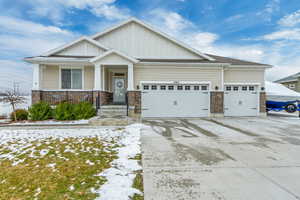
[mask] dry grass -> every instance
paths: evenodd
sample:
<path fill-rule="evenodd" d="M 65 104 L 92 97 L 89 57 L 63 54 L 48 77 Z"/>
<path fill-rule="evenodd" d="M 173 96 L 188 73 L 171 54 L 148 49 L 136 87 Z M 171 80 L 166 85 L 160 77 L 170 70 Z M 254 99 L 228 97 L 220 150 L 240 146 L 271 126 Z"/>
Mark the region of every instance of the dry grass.
<path fill-rule="evenodd" d="M 110 162 L 116 158 L 116 153 L 113 149 L 118 146 L 114 144 L 106 145 L 97 137 L 90 137 L 86 138 L 67 138 L 62 140 L 56 139 L 44 139 L 31 142 L 22 149 L 16 152 L 13 148 L 23 145 L 18 141 L 0 147 L 0 156 L 10 154 L 14 159 L 0 158 L 0 199 L 54 199 L 58 200 L 63 199 L 82 199 L 87 200 L 96 198 L 97 194 L 93 190 L 99 188 L 106 180 L 97 174 L 110 167 Z"/>
<path fill-rule="evenodd" d="M 143 193 L 144 192 L 143 183 L 143 179 L 142 170 L 138 170 L 137 172 L 136 170 L 136 176 L 133 183 L 132 187 L 137 189 Z M 130 199 L 135 200 L 143 200 L 144 198 L 144 196 L 140 194 L 134 194 L 134 196 Z M 133 159 L 139 160 L 138 161 L 141 166 L 142 164 L 141 159 L 142 161 L 142 156 L 143 155 L 139 154 Z"/>

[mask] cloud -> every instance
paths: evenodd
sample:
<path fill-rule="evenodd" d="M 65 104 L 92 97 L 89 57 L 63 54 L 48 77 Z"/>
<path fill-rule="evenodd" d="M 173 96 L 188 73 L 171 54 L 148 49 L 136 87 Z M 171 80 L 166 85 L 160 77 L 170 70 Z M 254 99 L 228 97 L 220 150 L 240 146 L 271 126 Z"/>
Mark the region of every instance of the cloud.
<path fill-rule="evenodd" d="M 21 89 L 23 91 L 29 91 L 31 87 L 32 70 L 31 65 L 22 61 L 23 57 L 28 56 L 38 55 L 58 46 L 77 37 L 77 34 L 54 26 L 48 26 L 17 18 L 4 16 L 0 16 L 0 53 L 1 51 L 0 60 L 0 89 L 11 88 L 14 82 L 20 83 Z"/>
<path fill-rule="evenodd" d="M 125 8 L 120 8 L 115 5 L 116 0 L 28 0 L 31 6 L 31 11 L 30 9 L 28 13 L 43 17 L 47 17 L 57 24 L 61 24 L 67 12 L 73 11 L 75 9 L 88 11 L 96 16 L 105 18 L 109 20 L 119 20 L 123 19 L 128 18 L 129 14 L 129 10 Z"/>
<path fill-rule="evenodd" d="M 291 14 L 285 16 L 278 21 L 278 24 L 281 26 L 292 27 L 297 25 L 300 24 L 300 10 L 297 11 Z"/>
<path fill-rule="evenodd" d="M 58 27 L 52 26 L 47 26 L 29 21 L 12 17 L 4 16 L 0 16 L 0 24 L 1 32 L 4 32 L 18 34 L 26 35 L 39 34 L 47 35 L 52 34 L 56 34 L 69 36 L 73 34 L 72 33 L 66 30 L 64 30 Z"/>
<path fill-rule="evenodd" d="M 293 41 L 298 38 L 298 30 L 282 30 L 267 34 L 258 39 L 256 38 L 250 38 L 251 44 L 245 44 L 221 43 L 217 42 L 222 39 L 220 35 L 216 33 L 203 31 L 193 23 L 177 13 L 170 11 L 159 9 L 152 12 L 156 15 L 145 16 L 145 19 L 150 23 L 157 27 L 164 27 L 163 31 L 182 41 L 183 41 L 192 47 L 202 52 L 246 60 L 269 64 L 273 65 L 274 68 L 267 70 L 266 77 L 267 80 L 273 81 L 283 77 L 300 71 L 300 57 L 297 52 L 300 52 L 300 46 Z M 232 20 L 237 19 L 240 17 L 233 17 Z M 269 42 L 266 46 L 265 41 Z"/>
<path fill-rule="evenodd" d="M 165 29 L 164 31 L 169 33 L 173 35 L 181 31 L 192 28 L 194 26 L 193 23 L 188 20 L 184 19 L 182 16 L 175 12 L 169 11 L 162 9 L 156 9 L 152 11 L 151 11 L 149 15 L 150 16 L 146 16 L 148 22 L 149 21 L 153 24 L 160 27 L 162 24 Z"/>
<path fill-rule="evenodd" d="M 29 21 L 7 16 L 0 16 L 0 51 L 8 54 L 11 53 L 14 55 L 19 53 L 22 55 L 38 55 L 48 50 L 56 47 L 62 44 L 75 38 L 78 34 L 53 26 L 47 26 Z"/>
<path fill-rule="evenodd" d="M 256 15 L 261 17 L 262 19 L 267 21 L 271 21 L 274 14 L 280 10 L 280 0 L 269 0 L 269 2 L 265 5 L 264 9 L 256 13 Z"/>
<path fill-rule="evenodd" d="M 229 17 L 225 19 L 225 22 L 233 22 L 240 19 L 244 17 L 244 15 L 240 14 L 236 14 L 238 15 L 234 15 Z"/>
<path fill-rule="evenodd" d="M 19 84 L 20 86 L 20 91 L 23 92 L 29 92 L 30 89 L 32 85 L 32 70 L 30 65 L 26 63 L 22 62 L 19 62 L 11 60 L 0 60 L 0 69 L 2 73 L 0 75 L 0 91 L 8 89 L 13 87 L 13 83 L 15 82 Z"/>
<path fill-rule="evenodd" d="M 262 39 L 269 40 L 278 40 L 282 39 L 287 40 L 300 40 L 300 28 L 298 28 L 296 29 L 282 30 L 278 31 L 268 34 L 264 35 L 262 38 Z"/>

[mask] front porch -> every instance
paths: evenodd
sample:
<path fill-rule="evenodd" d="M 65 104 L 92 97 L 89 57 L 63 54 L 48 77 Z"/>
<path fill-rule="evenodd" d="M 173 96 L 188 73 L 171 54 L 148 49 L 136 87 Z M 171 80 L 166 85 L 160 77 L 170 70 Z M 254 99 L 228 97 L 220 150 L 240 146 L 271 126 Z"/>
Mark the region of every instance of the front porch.
<path fill-rule="evenodd" d="M 52 105 L 55 105 L 61 102 L 66 101 L 73 103 L 78 103 L 83 101 L 87 101 L 93 104 L 97 109 L 101 109 L 101 106 L 106 105 L 126 105 L 129 111 L 135 113 L 140 113 L 140 92 L 134 89 L 134 59 L 128 58 L 115 52 L 112 52 L 90 59 L 85 63 L 61 63 L 59 64 L 46 62 L 35 64 L 33 70 L 33 80 L 32 103 L 43 101 L 47 102 Z"/>

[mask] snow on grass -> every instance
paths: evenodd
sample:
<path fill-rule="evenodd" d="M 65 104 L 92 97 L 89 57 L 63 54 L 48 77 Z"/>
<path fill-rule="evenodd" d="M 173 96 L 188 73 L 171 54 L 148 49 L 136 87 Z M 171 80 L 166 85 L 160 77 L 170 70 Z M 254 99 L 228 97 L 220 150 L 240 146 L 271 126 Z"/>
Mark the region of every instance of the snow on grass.
<path fill-rule="evenodd" d="M 141 167 L 135 157 L 141 153 L 140 146 L 140 130 L 143 125 L 136 124 L 121 128 L 103 128 L 61 129 L 22 130 L 4 129 L 0 130 L 0 183 L 2 183 L 2 190 L 0 187 L 0 199 L 34 199 L 46 198 L 88 199 L 109 199 L 128 200 L 136 194 L 142 194 L 139 190 L 132 187 L 137 170 L 141 170 Z"/>
<path fill-rule="evenodd" d="M 132 187 L 133 181 L 136 175 L 135 171 L 142 169 L 137 160 L 134 159 L 135 156 L 141 153 L 140 144 L 140 130 L 142 127 L 142 125 L 135 124 L 127 127 L 124 133 L 126 136 L 121 138 L 119 142 L 122 146 L 118 148 L 118 158 L 112 162 L 112 167 L 106 170 L 98 175 L 106 177 L 107 181 L 97 192 L 101 195 L 97 200 L 108 200 L 106 199 L 115 200 L 125 200 L 130 199 L 127 197 L 133 197 L 134 194 L 140 194 L 140 191 Z"/>

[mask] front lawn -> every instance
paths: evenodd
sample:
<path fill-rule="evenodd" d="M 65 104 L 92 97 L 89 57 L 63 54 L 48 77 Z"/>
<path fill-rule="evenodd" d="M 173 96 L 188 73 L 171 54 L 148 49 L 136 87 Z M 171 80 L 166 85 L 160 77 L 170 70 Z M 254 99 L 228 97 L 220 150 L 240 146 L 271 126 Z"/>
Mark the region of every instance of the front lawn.
<path fill-rule="evenodd" d="M 142 169 L 137 160 L 132 159 L 140 152 L 139 141 L 139 126 L 131 126 L 126 128 L 110 129 L 67 129 L 21 130 L 0 130 L 0 199 L 90 199 L 104 199 L 116 196 L 116 191 L 122 191 L 117 195 L 124 195 L 119 199 L 128 199 L 136 193 L 141 193 L 131 186 L 132 185 L 136 170 Z M 122 185 L 118 184 L 119 181 L 123 181 Z M 127 186 L 124 182 L 128 182 Z"/>

